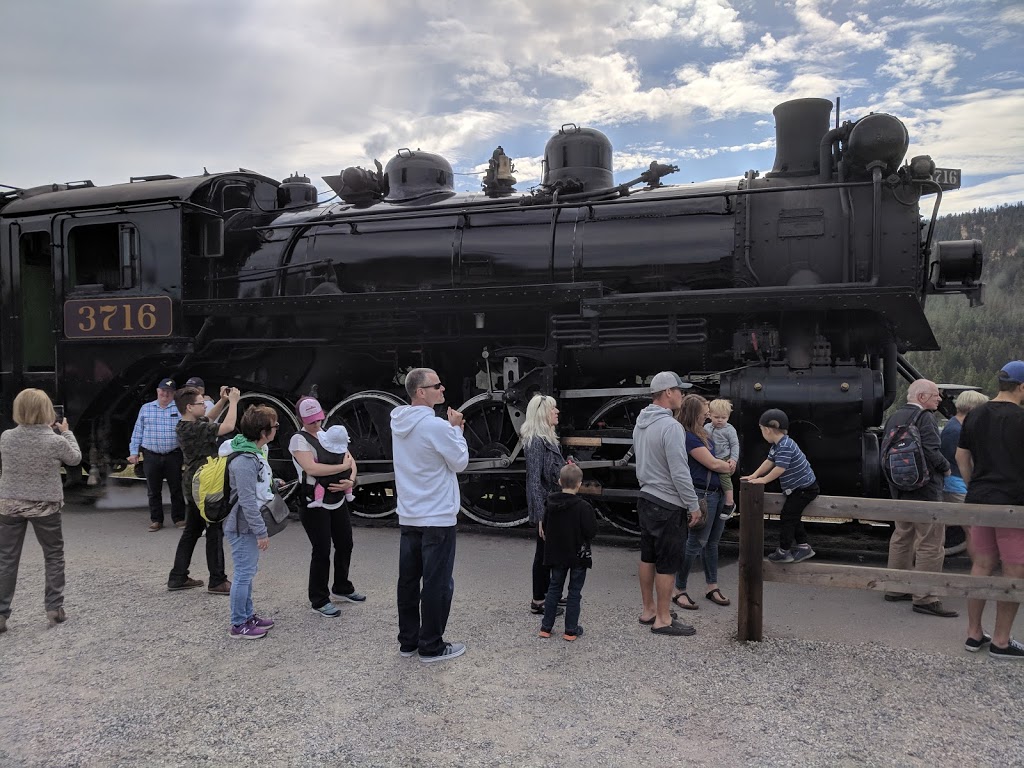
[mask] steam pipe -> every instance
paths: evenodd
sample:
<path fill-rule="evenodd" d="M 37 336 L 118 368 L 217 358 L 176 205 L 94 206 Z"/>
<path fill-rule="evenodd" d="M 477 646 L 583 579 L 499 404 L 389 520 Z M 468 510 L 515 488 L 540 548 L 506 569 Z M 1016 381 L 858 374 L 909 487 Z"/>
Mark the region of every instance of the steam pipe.
<path fill-rule="evenodd" d="M 872 269 L 869 283 L 873 285 L 878 284 L 880 277 L 881 249 L 881 194 L 882 168 L 884 164 L 882 161 L 875 161 L 869 165 L 872 175 L 872 192 L 873 196 L 872 209 Z"/>
<path fill-rule="evenodd" d="M 832 171 L 833 147 L 838 140 L 844 136 L 845 128 L 836 128 L 829 131 L 823 136 L 819 145 L 819 180 L 823 183 L 827 183 L 831 181 Z"/>
<path fill-rule="evenodd" d="M 752 214 L 751 209 L 751 201 L 748 199 L 745 206 L 745 215 L 744 258 L 745 265 L 756 283 L 759 285 L 760 281 L 752 266 L 751 259 L 751 252 L 752 244 L 750 231 Z M 745 173 L 748 189 L 752 183 L 756 171 L 750 170 Z"/>
<path fill-rule="evenodd" d="M 883 410 L 887 410 L 892 405 L 895 400 L 898 386 L 898 377 L 897 360 L 898 356 L 897 349 L 895 342 L 889 342 L 884 346 L 883 353 L 884 358 L 883 381 Z"/>

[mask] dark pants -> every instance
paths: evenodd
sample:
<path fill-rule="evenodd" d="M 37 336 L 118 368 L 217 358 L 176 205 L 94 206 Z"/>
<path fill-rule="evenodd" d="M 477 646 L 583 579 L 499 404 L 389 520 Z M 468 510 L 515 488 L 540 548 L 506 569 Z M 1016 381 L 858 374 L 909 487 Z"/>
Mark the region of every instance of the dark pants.
<path fill-rule="evenodd" d="M 177 522 L 185 520 L 185 505 L 182 489 L 182 474 L 183 458 L 181 450 L 177 450 L 164 454 L 155 453 L 142 448 L 143 466 L 147 484 L 151 521 L 163 523 L 164 515 L 162 500 L 162 482 L 167 480 L 171 498 L 171 520 Z"/>
<path fill-rule="evenodd" d="M 533 602 L 539 603 L 544 600 L 551 580 L 551 568 L 544 564 L 544 540 L 540 537 L 538 529 L 536 540 L 536 544 L 535 555 L 532 568 L 532 584 Z"/>
<path fill-rule="evenodd" d="M 553 626 L 557 611 L 558 604 L 567 576 L 569 580 L 567 601 L 565 611 L 565 633 L 570 634 L 577 634 L 579 627 L 579 618 L 581 610 L 581 594 L 586 578 L 587 568 L 551 567 L 551 576 L 545 602 L 545 609 L 542 624 L 543 629 L 550 631 Z"/>
<path fill-rule="evenodd" d="M 399 622 L 399 640 L 402 650 L 410 651 L 418 648 L 420 656 L 437 656 L 444 650 L 445 643 L 443 637 L 449 615 L 454 589 L 453 573 L 456 545 L 456 526 L 440 527 L 401 526 L 399 572 L 397 595 Z"/>
<path fill-rule="evenodd" d="M 225 559 L 223 547 L 223 532 L 221 523 L 206 523 L 195 504 L 187 500 L 186 505 L 185 525 L 177 547 L 173 566 L 168 579 L 168 586 L 180 586 L 188 578 L 190 565 L 196 544 L 202 536 L 203 531 L 206 530 L 206 557 L 209 574 L 208 588 L 213 588 L 227 581 L 225 570 Z"/>
<path fill-rule="evenodd" d="M 303 503 L 300 510 L 300 520 L 312 546 L 308 586 L 308 597 L 313 608 L 318 609 L 330 602 L 330 592 L 340 595 L 350 594 L 356 590 L 349 579 L 349 573 L 353 543 L 352 528 L 347 503 L 334 510 L 319 508 L 308 509 Z M 332 541 L 334 546 L 334 588 L 328 589 L 331 566 L 331 549 Z"/>
<path fill-rule="evenodd" d="M 820 490 L 818 484 L 795 490 L 786 496 L 780 515 L 779 539 L 779 550 L 789 550 L 794 542 L 798 545 L 807 544 L 807 537 L 802 521 L 802 514 L 807 505 L 819 495 Z"/>
<path fill-rule="evenodd" d="M 0 616 L 9 617 L 11 613 L 11 605 L 15 590 L 20 560 L 27 526 L 31 523 L 36 537 L 42 549 L 45 562 L 45 610 L 52 611 L 62 607 L 65 582 L 63 539 L 60 512 L 49 515 L 29 518 L 0 515 Z"/>

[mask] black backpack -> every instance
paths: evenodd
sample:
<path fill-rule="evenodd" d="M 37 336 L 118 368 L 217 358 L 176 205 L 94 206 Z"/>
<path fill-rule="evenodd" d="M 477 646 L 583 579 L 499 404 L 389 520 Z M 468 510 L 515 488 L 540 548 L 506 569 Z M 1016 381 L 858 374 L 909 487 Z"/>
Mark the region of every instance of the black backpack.
<path fill-rule="evenodd" d="M 918 413 L 906 424 L 894 426 L 885 433 L 881 448 L 881 462 L 882 470 L 890 486 L 901 491 L 914 491 L 926 486 L 932 477 L 924 451 L 917 423 L 926 411 L 918 408 Z"/>

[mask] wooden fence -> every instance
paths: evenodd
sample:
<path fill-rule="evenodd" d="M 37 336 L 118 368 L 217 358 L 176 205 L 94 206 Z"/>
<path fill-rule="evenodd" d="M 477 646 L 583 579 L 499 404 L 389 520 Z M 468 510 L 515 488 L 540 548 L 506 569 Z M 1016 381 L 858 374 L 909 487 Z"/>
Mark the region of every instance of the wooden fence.
<path fill-rule="evenodd" d="M 959 574 L 912 571 L 810 562 L 775 564 L 765 561 L 764 514 L 780 514 L 785 495 L 765 493 L 765 486 L 742 481 L 740 490 L 741 512 L 739 550 L 738 640 L 760 642 L 763 638 L 763 583 L 767 581 L 806 585 L 965 597 L 1018 602 L 1024 602 L 1024 580 L 1001 577 L 982 577 Z M 940 522 L 945 524 L 1024 528 L 1024 508 L 987 505 L 820 496 L 805 509 L 804 517 L 832 518 L 923 523 Z"/>

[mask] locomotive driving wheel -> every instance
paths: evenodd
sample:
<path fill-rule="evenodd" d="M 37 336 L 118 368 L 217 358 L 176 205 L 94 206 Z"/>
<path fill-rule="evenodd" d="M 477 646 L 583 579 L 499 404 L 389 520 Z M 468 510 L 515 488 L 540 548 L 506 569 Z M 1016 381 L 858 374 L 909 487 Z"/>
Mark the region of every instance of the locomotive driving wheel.
<path fill-rule="evenodd" d="M 591 417 L 587 426 L 588 430 L 607 430 L 609 439 L 617 442 L 606 442 L 596 449 L 588 460 L 621 460 L 628 455 L 630 463 L 635 463 L 632 453 L 632 432 L 640 411 L 650 403 L 650 397 L 627 395 L 607 401 Z M 635 535 L 639 535 L 640 531 L 635 498 L 617 498 L 596 495 L 587 497 L 603 517 L 614 526 Z M 612 489 L 637 488 L 635 471 L 627 465 L 622 467 L 591 469 L 586 470 L 585 481 L 597 481 L 602 487 Z"/>
<path fill-rule="evenodd" d="M 331 426 L 341 423 L 348 430 L 350 440 L 349 451 L 356 460 L 360 476 L 393 471 L 390 421 L 391 410 L 405 403 L 390 393 L 379 391 L 364 391 L 348 397 L 328 412 L 323 426 L 325 430 Z M 355 500 L 349 504 L 350 513 L 365 518 L 382 518 L 393 514 L 397 507 L 396 482 L 392 481 L 367 485 L 358 484 L 354 490 Z"/>
<path fill-rule="evenodd" d="M 477 522 L 494 527 L 514 527 L 528 521 L 526 490 L 525 461 L 521 449 L 519 436 L 501 392 L 488 392 L 470 399 L 460 409 L 465 418 L 464 435 L 468 446 L 470 462 L 492 460 L 499 465 L 474 471 L 467 471 L 459 475 L 463 512 Z"/>
<path fill-rule="evenodd" d="M 300 428 L 292 406 L 286 402 L 273 396 L 257 392 L 245 392 L 240 396 L 237 408 L 236 430 L 245 411 L 254 405 L 267 405 L 275 410 L 279 426 L 274 438 L 268 445 L 268 459 L 274 478 L 289 483 L 296 479 L 296 473 L 288 448 L 291 438 Z M 280 494 L 286 501 L 295 493 L 297 486 L 293 484 Z M 217 418 L 218 423 L 222 422 L 227 408 Z"/>

